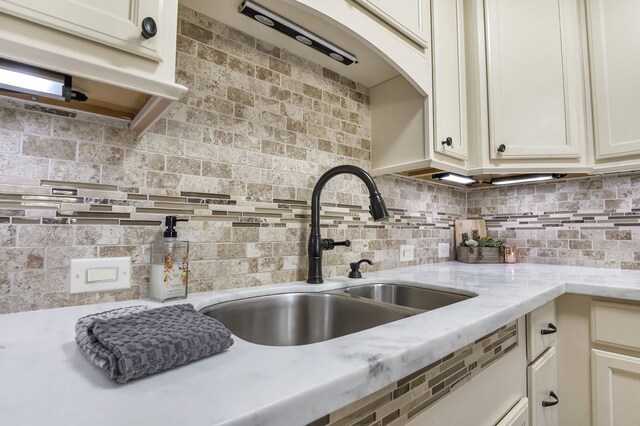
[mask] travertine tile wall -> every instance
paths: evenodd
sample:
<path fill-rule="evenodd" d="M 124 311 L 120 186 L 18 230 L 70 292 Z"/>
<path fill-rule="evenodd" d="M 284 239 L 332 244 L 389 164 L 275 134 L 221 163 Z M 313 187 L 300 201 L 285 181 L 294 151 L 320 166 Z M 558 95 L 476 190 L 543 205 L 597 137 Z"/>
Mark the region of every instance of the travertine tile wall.
<path fill-rule="evenodd" d="M 173 213 L 191 220 L 179 225 L 179 237 L 191 241 L 190 291 L 201 291 L 290 281 L 305 278 L 310 194 L 319 174 L 338 164 L 354 164 L 367 169 L 370 165 L 370 118 L 368 88 L 279 48 L 264 43 L 212 19 L 184 8 L 180 9 L 177 80 L 191 90 L 147 135 L 137 141 L 119 121 L 0 99 L 0 313 L 144 297 L 148 288 L 149 243 L 161 235 L 163 216 Z M 451 224 L 466 213 L 465 191 L 398 177 L 387 176 L 376 179 L 393 216 L 389 222 L 372 223 L 367 213 L 368 199 L 363 185 L 354 178 L 338 178 L 329 183 L 324 194 L 323 234 L 328 238 L 353 240 L 351 248 L 339 248 L 325 255 L 325 277 L 347 274 L 349 262 L 367 257 L 375 262 L 373 270 L 437 261 L 437 242 L 452 242 Z M 134 264 L 132 289 L 125 291 L 72 295 L 68 294 L 68 266 L 71 258 L 131 256 Z M 415 261 L 399 263 L 399 244 L 415 244 Z"/>
<path fill-rule="evenodd" d="M 503 240 L 509 245 L 518 246 L 518 261 L 523 262 L 640 270 L 640 172 L 606 176 L 598 176 L 536 184 L 519 185 L 502 188 L 474 189 L 467 192 L 467 215 L 469 219 L 484 218 L 487 222 L 489 235 Z"/>

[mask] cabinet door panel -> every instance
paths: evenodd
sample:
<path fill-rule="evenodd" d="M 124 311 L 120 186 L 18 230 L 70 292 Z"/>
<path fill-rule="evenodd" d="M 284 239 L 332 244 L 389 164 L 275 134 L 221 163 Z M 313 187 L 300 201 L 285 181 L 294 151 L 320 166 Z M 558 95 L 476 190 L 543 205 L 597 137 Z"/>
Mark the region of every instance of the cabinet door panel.
<path fill-rule="evenodd" d="M 633 357 L 592 349 L 593 389 L 593 396 L 594 426 L 640 425 L 640 406 L 637 401 L 640 394 L 640 358 Z"/>
<path fill-rule="evenodd" d="M 468 155 L 466 139 L 466 88 L 464 72 L 463 0 L 432 0 L 432 15 L 433 19 L 432 30 L 433 71 L 434 88 L 433 92 L 434 104 L 434 151 L 459 159 L 466 160 Z M 451 137 L 451 146 L 441 143 Z"/>
<path fill-rule="evenodd" d="M 640 105 L 640 60 L 640 27 L 637 20 L 640 15 L 640 2 L 632 0 L 588 0 L 589 14 L 590 42 L 592 65 L 592 84 L 596 146 L 598 158 L 609 158 L 640 154 L 640 121 L 638 117 L 638 105 Z"/>
<path fill-rule="evenodd" d="M 163 0 L 111 0 L 107 1 L 97 0 L 0 0 L 0 11 L 30 21 L 119 49 L 152 59 L 160 61 L 162 52 L 159 52 L 163 28 L 159 28 L 156 36 L 145 40 L 141 35 L 141 22 L 146 17 L 152 17 L 158 25 L 162 22 L 160 15 L 163 9 Z"/>
<path fill-rule="evenodd" d="M 581 145 L 585 140 L 584 94 L 579 2 L 575 0 L 486 0 L 485 5 L 489 107 L 491 159 L 546 158 L 575 158 L 581 155 Z M 500 154 L 498 146 L 505 144 L 506 150 Z"/>
<path fill-rule="evenodd" d="M 415 42 L 424 47 L 428 46 L 429 38 L 429 7 L 427 0 L 405 0 L 401 1 L 393 0 L 355 0 Z"/>
<path fill-rule="evenodd" d="M 558 426 L 558 409 L 557 405 L 543 407 L 543 401 L 554 402 L 554 398 L 551 397 L 551 392 L 557 393 L 557 358 L 555 348 L 551 347 L 532 364 L 527 368 L 528 372 L 528 377 L 530 408 L 530 424 L 538 426 Z"/>

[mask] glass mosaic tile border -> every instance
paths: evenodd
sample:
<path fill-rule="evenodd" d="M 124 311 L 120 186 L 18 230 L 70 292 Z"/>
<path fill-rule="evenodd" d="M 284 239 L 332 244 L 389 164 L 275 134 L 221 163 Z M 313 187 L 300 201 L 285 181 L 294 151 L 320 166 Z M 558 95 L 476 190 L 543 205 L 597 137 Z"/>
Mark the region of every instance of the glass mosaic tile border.
<path fill-rule="evenodd" d="M 419 414 L 472 379 L 518 346 L 518 326 L 516 320 L 435 362 L 360 400 L 309 423 L 308 426 L 401 426 L 406 424 Z"/>

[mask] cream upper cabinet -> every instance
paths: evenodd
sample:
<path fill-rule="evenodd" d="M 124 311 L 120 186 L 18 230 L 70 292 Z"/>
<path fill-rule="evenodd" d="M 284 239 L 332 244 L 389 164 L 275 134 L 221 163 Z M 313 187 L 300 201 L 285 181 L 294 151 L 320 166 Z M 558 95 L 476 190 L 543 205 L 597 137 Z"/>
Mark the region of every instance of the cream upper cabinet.
<path fill-rule="evenodd" d="M 486 49 L 489 115 L 489 147 L 491 159 L 570 158 L 580 157 L 586 139 L 585 98 L 579 0 L 485 0 Z"/>
<path fill-rule="evenodd" d="M 633 0 L 587 0 L 588 14 L 592 80 L 592 97 L 594 121 L 594 134 L 596 145 L 596 155 L 599 160 L 640 154 L 640 122 L 639 118 L 640 98 L 640 29 L 638 22 L 640 15 L 640 2 Z"/>
<path fill-rule="evenodd" d="M 464 9 L 463 0 L 432 0 L 432 45 L 433 67 L 433 135 L 434 151 L 461 160 L 466 160 L 468 156 L 467 137 L 466 94 L 464 48 Z"/>
<path fill-rule="evenodd" d="M 429 4 L 429 0 L 354 0 L 358 3 L 392 26 L 414 42 L 423 47 L 428 47 L 430 33 Z"/>
<path fill-rule="evenodd" d="M 138 55 L 158 61 L 162 60 L 160 49 L 163 45 L 161 39 L 164 33 L 160 27 L 164 4 L 163 0 L 55 0 L 0 0 L 0 11 L 30 21 Z M 142 24 L 146 17 L 151 19 L 145 21 L 151 31 L 145 33 L 146 37 L 142 35 Z"/>

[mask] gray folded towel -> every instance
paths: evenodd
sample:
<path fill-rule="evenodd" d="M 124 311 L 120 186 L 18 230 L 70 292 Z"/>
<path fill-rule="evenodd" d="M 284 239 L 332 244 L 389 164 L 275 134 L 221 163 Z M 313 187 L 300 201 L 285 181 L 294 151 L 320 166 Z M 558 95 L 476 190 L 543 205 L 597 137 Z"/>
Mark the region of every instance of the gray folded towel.
<path fill-rule="evenodd" d="M 121 383 L 169 369 L 225 350 L 233 344 L 232 333 L 216 320 L 198 313 L 191 304 L 181 304 L 152 309 L 142 306 L 136 306 L 109 311 L 80 318 L 76 325 L 76 343 L 94 364 L 105 371 L 109 377 Z"/>

